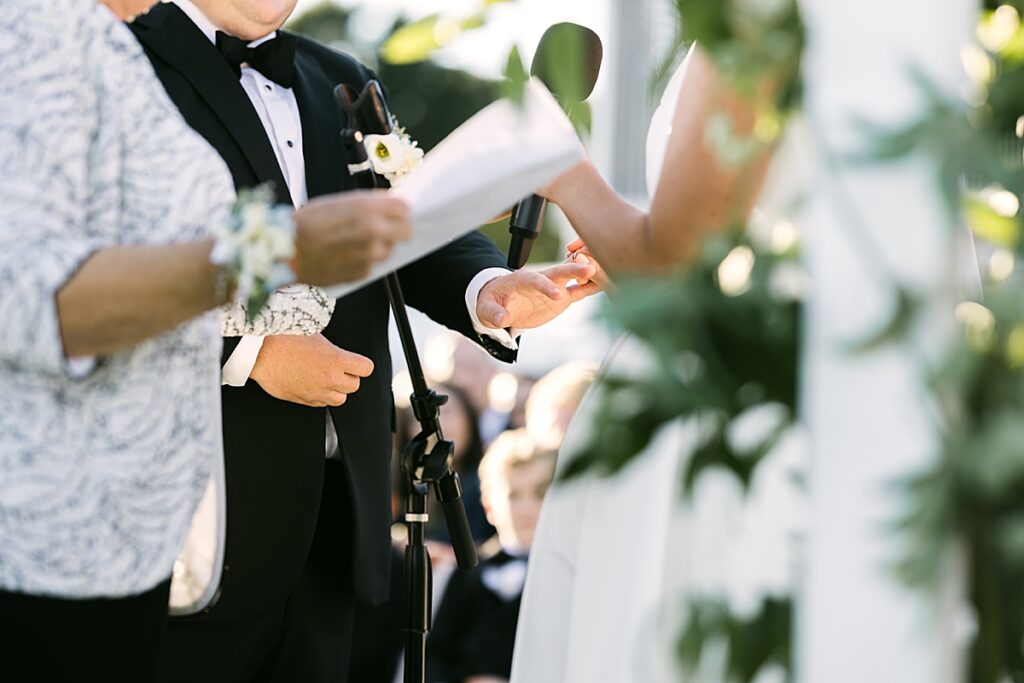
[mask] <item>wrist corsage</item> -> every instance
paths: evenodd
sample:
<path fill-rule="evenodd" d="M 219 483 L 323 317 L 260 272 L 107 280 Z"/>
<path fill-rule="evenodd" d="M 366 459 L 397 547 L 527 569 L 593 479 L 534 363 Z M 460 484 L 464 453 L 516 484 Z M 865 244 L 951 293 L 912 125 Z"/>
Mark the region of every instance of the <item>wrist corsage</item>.
<path fill-rule="evenodd" d="M 228 219 L 214 231 L 216 242 L 210 257 L 212 263 L 222 266 L 222 295 L 234 284 L 235 298 L 245 309 L 247 322 L 251 322 L 275 290 L 284 285 L 295 281 L 295 275 L 288 264 L 295 254 L 295 226 L 291 207 L 274 204 L 274 194 L 268 184 L 253 189 L 240 191 Z"/>
<path fill-rule="evenodd" d="M 392 115 L 391 120 L 393 132 L 387 135 L 366 135 L 364 142 L 371 167 L 374 172 L 385 177 L 394 188 L 400 185 L 403 179 L 419 167 L 424 156 L 424 152 Z"/>

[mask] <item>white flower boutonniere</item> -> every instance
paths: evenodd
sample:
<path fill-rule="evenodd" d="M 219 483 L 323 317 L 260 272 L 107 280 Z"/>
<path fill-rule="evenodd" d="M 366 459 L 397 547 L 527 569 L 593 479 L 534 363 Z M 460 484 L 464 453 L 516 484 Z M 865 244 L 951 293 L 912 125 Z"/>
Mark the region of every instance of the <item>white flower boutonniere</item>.
<path fill-rule="evenodd" d="M 392 133 L 387 135 L 367 135 L 364 140 L 369 161 L 374 172 L 385 177 L 393 187 L 397 186 L 422 163 L 424 152 L 418 145 L 398 123 L 392 116 Z"/>

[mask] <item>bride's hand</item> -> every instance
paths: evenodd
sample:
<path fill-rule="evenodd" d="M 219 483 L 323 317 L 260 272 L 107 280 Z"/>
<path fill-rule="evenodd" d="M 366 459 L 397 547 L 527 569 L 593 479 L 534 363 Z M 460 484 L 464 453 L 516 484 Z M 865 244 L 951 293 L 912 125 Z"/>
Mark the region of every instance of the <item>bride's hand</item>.
<path fill-rule="evenodd" d="M 569 263 L 591 265 L 595 267 L 596 271 L 589 281 L 595 284 L 606 292 L 613 292 L 615 288 L 614 284 L 600 264 L 593 256 L 582 240 L 580 238 L 567 246 L 567 256 L 564 262 Z"/>

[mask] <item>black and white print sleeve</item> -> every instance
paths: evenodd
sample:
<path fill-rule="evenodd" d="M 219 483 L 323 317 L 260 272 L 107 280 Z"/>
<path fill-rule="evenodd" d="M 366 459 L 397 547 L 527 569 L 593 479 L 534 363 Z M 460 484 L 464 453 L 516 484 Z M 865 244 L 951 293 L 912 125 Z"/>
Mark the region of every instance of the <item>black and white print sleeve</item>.
<path fill-rule="evenodd" d="M 286 335 L 310 336 L 320 333 L 328 324 L 334 311 L 336 301 L 320 288 L 298 284 L 282 288 L 273 293 L 264 307 L 251 322 L 246 322 L 246 310 L 243 304 L 235 303 L 222 308 L 222 334 L 226 337 Z"/>
<path fill-rule="evenodd" d="M 87 257 L 105 242 L 102 230 L 91 228 L 88 221 L 89 163 L 98 129 L 97 95 L 76 52 L 81 52 L 80 37 L 70 30 L 60 39 L 38 35 L 32 22 L 18 22 L 20 12 L 6 10 L 0 20 L 5 38 L 0 44 L 0 73 L 4 74 L 0 90 L 0 360 L 53 373 L 63 373 L 65 366 L 56 308 L 56 293 Z"/>

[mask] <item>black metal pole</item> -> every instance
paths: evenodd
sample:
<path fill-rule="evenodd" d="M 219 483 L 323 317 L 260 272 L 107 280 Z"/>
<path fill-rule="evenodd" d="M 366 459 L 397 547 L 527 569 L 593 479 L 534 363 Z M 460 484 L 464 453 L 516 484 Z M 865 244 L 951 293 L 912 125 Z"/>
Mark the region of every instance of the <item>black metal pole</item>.
<path fill-rule="evenodd" d="M 458 475 L 452 470 L 453 443 L 444 439 L 439 420 L 440 408 L 448 398 L 432 391 L 426 381 L 409 321 L 398 273 L 389 273 L 384 281 L 406 360 L 413 389 L 411 399 L 413 411 L 422 431 L 403 449 L 401 457 L 402 471 L 409 489 L 404 520 L 407 530 L 404 573 L 404 600 L 406 642 L 404 664 L 404 683 L 424 683 L 426 672 L 426 642 L 431 626 L 432 582 L 431 562 L 425 543 L 425 530 L 429 517 L 427 513 L 427 496 L 432 487 L 442 506 L 456 558 L 460 567 L 476 567 L 478 559 L 461 496 L 462 491 Z M 336 99 L 347 117 L 349 128 L 342 131 L 350 171 L 357 184 L 366 189 L 388 187 L 387 182 L 375 174 L 370 166 L 363 138 L 364 132 L 388 133 L 391 129 L 390 117 L 378 83 L 372 80 L 358 97 L 346 85 L 339 86 L 335 91 Z"/>
<path fill-rule="evenodd" d="M 408 532 L 408 540 L 405 552 L 404 579 L 405 642 L 404 683 L 424 683 L 426 671 L 426 641 L 431 627 L 432 573 L 429 555 L 424 542 L 425 525 L 427 521 L 426 506 L 426 485 L 419 483 L 407 497 L 405 521 Z"/>

